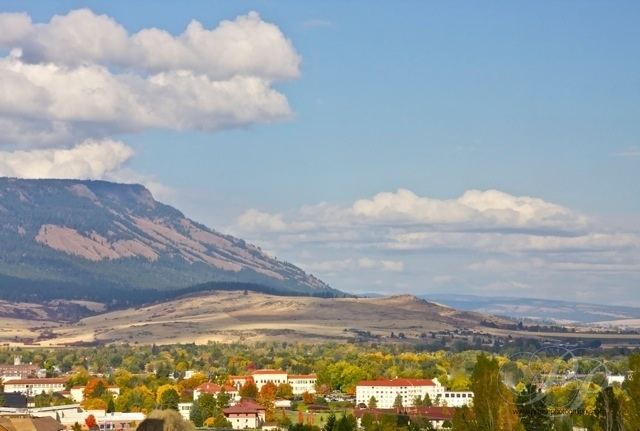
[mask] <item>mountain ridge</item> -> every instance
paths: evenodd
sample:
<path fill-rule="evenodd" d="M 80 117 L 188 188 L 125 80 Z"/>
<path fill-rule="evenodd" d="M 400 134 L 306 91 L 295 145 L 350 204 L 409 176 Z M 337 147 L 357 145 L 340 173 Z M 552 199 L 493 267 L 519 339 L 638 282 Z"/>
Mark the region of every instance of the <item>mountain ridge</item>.
<path fill-rule="evenodd" d="M 343 294 L 314 276 L 291 264 L 269 256 L 259 248 L 233 236 L 220 233 L 188 218 L 177 209 L 155 200 L 151 192 L 141 185 L 91 180 L 62 180 L 52 179 L 30 180 L 0 177 L 0 242 L 4 245 L 0 257 L 0 295 L 6 294 L 13 286 L 34 287 L 31 292 L 47 286 L 62 289 L 66 286 L 73 290 L 114 289 L 141 289 L 173 290 L 210 282 L 235 282 L 262 285 L 280 292 L 326 296 Z"/>

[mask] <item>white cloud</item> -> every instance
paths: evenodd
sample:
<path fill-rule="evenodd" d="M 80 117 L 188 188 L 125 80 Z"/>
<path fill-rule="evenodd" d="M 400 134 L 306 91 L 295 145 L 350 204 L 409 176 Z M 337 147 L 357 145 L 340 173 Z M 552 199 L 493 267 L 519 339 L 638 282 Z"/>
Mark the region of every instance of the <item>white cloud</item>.
<path fill-rule="evenodd" d="M 207 29 L 199 22 L 193 19 L 182 34 L 175 36 L 159 28 L 145 28 L 134 34 L 129 34 L 123 26 L 107 15 L 97 15 L 87 9 L 79 9 L 62 16 L 56 15 L 48 23 L 34 24 L 25 14 L 0 14 L 0 24 L 4 24 L 0 45 L 6 48 L 20 48 L 26 63 L 52 63 L 74 67 L 89 63 L 109 65 L 152 73 L 186 70 L 205 75 L 214 80 L 223 80 L 238 75 L 260 77 L 269 80 L 298 77 L 300 58 L 293 46 L 276 25 L 263 21 L 255 11 L 234 19 L 222 21 L 215 29 Z"/>
<path fill-rule="evenodd" d="M 629 147 L 624 150 L 623 150 L 613 154 L 616 155 L 614 156 L 631 158 L 640 157 L 640 147 L 636 146 L 632 146 L 630 147 Z"/>
<path fill-rule="evenodd" d="M 278 214 L 273 215 L 268 213 L 259 211 L 254 209 L 250 209 L 241 215 L 237 220 L 237 227 L 242 230 L 247 231 L 263 231 L 274 232 L 283 231 L 286 227 L 285 223 L 282 218 L 282 215 Z"/>
<path fill-rule="evenodd" d="M 62 178 L 81 179 L 85 178 L 98 179 L 107 177 L 116 174 L 123 164 L 133 156 L 133 150 L 120 141 L 106 140 L 97 141 L 90 140 L 70 149 L 47 149 L 27 151 L 6 151 L 0 152 L 0 176 L 5 176 L 27 178 Z"/>
<path fill-rule="evenodd" d="M 380 280 L 380 289 L 420 292 L 443 288 L 469 292 L 493 291 L 516 296 L 535 289 L 536 294 L 560 297 L 566 292 L 565 300 L 579 287 L 596 291 L 605 285 L 620 289 L 637 287 L 640 280 L 640 234 L 637 230 L 637 219 L 626 223 L 611 223 L 605 218 L 597 219 L 536 197 L 511 195 L 497 190 L 471 190 L 454 199 L 434 199 L 402 189 L 395 192 L 385 192 L 344 204 L 323 203 L 305 206 L 295 211 L 273 214 L 253 209 L 240 216 L 231 228 L 236 234 L 276 251 L 279 256 L 296 261 L 303 251 L 308 256 L 300 264 L 339 288 L 365 291 Z"/>
<path fill-rule="evenodd" d="M 192 21 L 181 35 L 174 36 L 161 29 L 148 28 L 131 35 L 112 18 L 83 9 L 56 16 L 47 23 L 35 23 L 25 14 L 0 14 L 0 48 L 10 49 L 11 53 L 0 60 L 0 123 L 9 131 L 0 138 L 0 145 L 23 146 L 69 146 L 89 137 L 98 138 L 124 132 L 135 132 L 151 128 L 213 131 L 288 118 L 292 114 L 286 97 L 272 87 L 274 80 L 294 78 L 299 74 L 300 58 L 290 42 L 274 24 L 265 22 L 254 12 L 219 24 L 216 28 L 206 29 L 198 21 Z"/>
<path fill-rule="evenodd" d="M 469 228 L 493 226 L 519 228 L 553 228 L 582 227 L 586 222 L 585 218 L 561 206 L 546 202 L 541 199 L 524 196 L 515 196 L 496 190 L 481 191 L 477 190 L 469 190 L 457 199 L 443 200 L 421 197 L 406 189 L 400 189 L 395 192 L 386 192 L 380 193 L 369 199 L 362 199 L 355 202 L 352 207 L 352 213 L 366 219 L 390 223 L 451 224 L 466 224 Z"/>

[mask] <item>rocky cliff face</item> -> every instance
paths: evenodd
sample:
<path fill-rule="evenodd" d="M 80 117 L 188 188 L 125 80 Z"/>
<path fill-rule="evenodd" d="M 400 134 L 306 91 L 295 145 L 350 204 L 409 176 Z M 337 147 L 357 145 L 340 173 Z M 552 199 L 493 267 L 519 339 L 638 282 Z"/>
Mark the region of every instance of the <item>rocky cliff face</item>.
<path fill-rule="evenodd" d="M 324 295 L 336 292 L 320 280 L 293 265 L 268 256 L 257 247 L 237 238 L 217 232 L 187 218 L 178 210 L 155 200 L 149 191 L 141 185 L 129 185 L 98 181 L 62 180 L 27 180 L 0 178 L 0 291 L 12 288 L 12 284 L 31 281 L 45 287 L 48 282 L 60 287 L 67 283 L 75 288 L 97 289 L 107 287 L 141 289 L 172 289 L 213 281 L 233 281 L 260 284 L 286 292 Z"/>

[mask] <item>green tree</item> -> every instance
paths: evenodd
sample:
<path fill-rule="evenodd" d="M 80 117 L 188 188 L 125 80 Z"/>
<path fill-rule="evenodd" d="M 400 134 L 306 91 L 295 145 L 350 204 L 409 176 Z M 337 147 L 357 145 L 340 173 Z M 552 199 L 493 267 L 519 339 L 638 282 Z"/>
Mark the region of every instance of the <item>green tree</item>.
<path fill-rule="evenodd" d="M 397 394 L 394 400 L 393 407 L 397 409 L 399 409 L 403 407 L 403 398 L 401 394 Z"/>
<path fill-rule="evenodd" d="M 258 389 L 256 385 L 252 380 L 248 380 L 241 387 L 239 391 L 239 395 L 244 399 L 257 399 L 259 394 Z"/>
<path fill-rule="evenodd" d="M 526 431 L 546 431 L 550 429 L 552 425 L 551 420 L 545 400 L 545 396 L 538 391 L 536 386 L 528 383 L 523 390 L 518 395 L 516 402 L 521 423 Z"/>
<path fill-rule="evenodd" d="M 222 413 L 220 413 L 214 418 L 213 425 L 216 428 L 231 428 L 231 424 Z"/>
<path fill-rule="evenodd" d="M 113 398 L 114 397 L 110 397 L 108 401 L 106 412 L 108 413 L 112 413 L 116 411 L 115 404 Z"/>
<path fill-rule="evenodd" d="M 219 409 L 223 409 L 228 406 L 231 396 L 225 391 L 224 386 L 223 386 L 220 391 L 216 397 L 216 402 Z"/>
<path fill-rule="evenodd" d="M 607 386 L 600 391 L 596 400 L 595 416 L 597 417 L 600 426 L 603 431 L 623 431 L 623 425 L 620 404 L 612 386 Z"/>
<path fill-rule="evenodd" d="M 277 388 L 276 397 L 280 399 L 292 399 L 293 397 L 293 389 L 291 385 L 287 383 L 280 383 Z"/>
<path fill-rule="evenodd" d="M 511 392 L 502 382 L 500 378 L 498 361 L 481 354 L 477 358 L 471 379 L 471 389 L 474 393 L 474 400 L 472 409 L 458 409 L 454 415 L 453 429 L 457 431 L 511 431 L 522 430 L 522 426 L 519 421 Z"/>
<path fill-rule="evenodd" d="M 206 419 L 215 417 L 218 413 L 219 409 L 217 399 L 211 394 L 202 394 L 196 402 L 200 409 L 202 417 L 203 423 Z"/>
<path fill-rule="evenodd" d="M 335 414 L 332 412 L 327 419 L 322 429 L 322 431 L 334 431 L 336 426 L 336 422 L 337 422 Z"/>
<path fill-rule="evenodd" d="M 640 429 L 640 353 L 634 353 L 628 357 L 629 369 L 629 373 L 623 384 L 623 388 L 625 391 L 627 396 L 623 406 L 625 424 L 627 429 L 632 430 L 636 430 Z"/>
<path fill-rule="evenodd" d="M 376 396 L 371 396 L 368 402 L 368 405 L 367 405 L 369 409 L 376 409 L 377 407 L 377 401 L 375 397 Z"/>
<path fill-rule="evenodd" d="M 180 400 L 179 395 L 175 389 L 171 388 L 172 389 L 165 390 L 161 395 L 159 400 L 158 407 L 162 410 L 172 409 L 178 411 L 178 404 Z"/>
<path fill-rule="evenodd" d="M 191 422 L 193 422 L 196 427 L 202 427 L 203 425 L 204 419 L 202 410 L 199 402 L 196 401 L 192 403 L 192 404 L 190 412 L 190 418 Z"/>

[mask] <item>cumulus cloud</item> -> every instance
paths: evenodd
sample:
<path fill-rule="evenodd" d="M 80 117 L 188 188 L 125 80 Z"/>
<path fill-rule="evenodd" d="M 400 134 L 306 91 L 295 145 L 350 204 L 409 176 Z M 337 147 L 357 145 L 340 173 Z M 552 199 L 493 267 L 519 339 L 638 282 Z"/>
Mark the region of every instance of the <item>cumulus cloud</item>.
<path fill-rule="evenodd" d="M 585 228 L 588 222 L 586 217 L 559 205 L 547 202 L 541 199 L 527 196 L 515 196 L 496 190 L 469 190 L 456 199 L 444 200 L 418 196 L 410 190 L 400 189 L 394 192 L 381 192 L 370 198 L 360 199 L 349 206 L 341 206 L 324 203 L 302 208 L 285 222 L 281 214 L 277 215 L 279 221 L 277 230 L 283 230 L 285 226 L 290 230 L 314 230 L 320 227 L 333 227 L 362 225 L 379 225 L 402 226 L 421 225 L 435 227 L 455 226 L 464 230 L 489 230 L 496 229 L 522 231 L 536 230 L 545 231 L 549 230 L 571 232 Z M 269 215 L 251 208 L 237 220 L 243 224 L 242 229 L 262 231 L 266 227 L 258 223 L 250 224 L 246 221 L 258 216 L 263 220 Z"/>
<path fill-rule="evenodd" d="M 151 128 L 213 131 L 288 118 L 291 113 L 286 97 L 273 88 L 273 81 L 298 77 L 300 58 L 291 43 L 274 24 L 265 22 L 254 12 L 219 24 L 216 28 L 206 29 L 200 22 L 192 21 L 182 34 L 175 36 L 156 28 L 146 28 L 132 35 L 112 18 L 82 8 L 62 16 L 55 16 L 47 23 L 33 23 L 26 14 L 0 14 L 0 47 L 11 51 L 0 62 L 0 122 L 8 131 L 0 140 L 0 144 L 11 145 L 68 146 L 89 137 L 105 137 L 124 132 L 135 132 Z"/>
<path fill-rule="evenodd" d="M 263 21 L 255 11 L 234 19 L 222 21 L 215 29 L 206 29 L 200 22 L 193 20 L 180 35 L 175 36 L 164 30 L 156 28 L 145 28 L 131 35 L 120 23 L 105 15 L 97 15 L 88 9 L 70 11 L 67 15 L 56 15 L 47 23 L 34 24 L 26 14 L 0 14 L 3 33 L 0 37 L 0 46 L 11 49 L 19 48 L 25 61 L 31 63 L 52 63 L 74 67 L 89 63 L 111 65 L 148 73 L 188 70 L 205 75 L 216 81 L 238 75 L 255 76 L 269 80 L 298 77 L 300 58 L 293 46 L 276 25 Z"/>
<path fill-rule="evenodd" d="M 537 197 L 513 195 L 496 190 L 470 190 L 453 199 L 437 199 L 402 189 L 392 192 L 384 192 L 343 204 L 323 203 L 305 206 L 295 211 L 275 214 L 252 209 L 239 216 L 230 230 L 293 260 L 303 252 L 308 256 L 301 264 L 338 287 L 367 292 L 372 284 L 387 292 L 401 291 L 424 292 L 445 288 L 477 293 L 502 291 L 512 296 L 532 294 L 561 297 L 565 291 L 568 298 L 577 288 L 598 290 L 604 284 L 614 286 L 638 286 L 640 264 L 640 233 L 632 225 L 614 225 Z"/>
<path fill-rule="evenodd" d="M 496 190 L 469 190 L 457 199 L 443 200 L 421 197 L 406 189 L 400 189 L 395 192 L 386 192 L 380 193 L 369 199 L 361 199 L 354 203 L 351 209 L 353 213 L 366 219 L 390 223 L 415 223 L 436 225 L 441 224 L 466 224 L 471 228 L 492 226 L 518 228 L 555 228 L 582 227 L 587 219 L 561 206 L 546 202 L 542 199 L 525 196 L 515 196 Z"/>
<path fill-rule="evenodd" d="M 71 149 L 47 149 L 28 151 L 0 151 L 0 176 L 18 177 L 35 179 L 40 178 L 65 178 L 80 179 L 87 178 L 94 179 L 103 178 L 116 174 L 123 164 L 133 156 L 133 150 L 122 142 L 111 140 L 88 140 Z"/>

